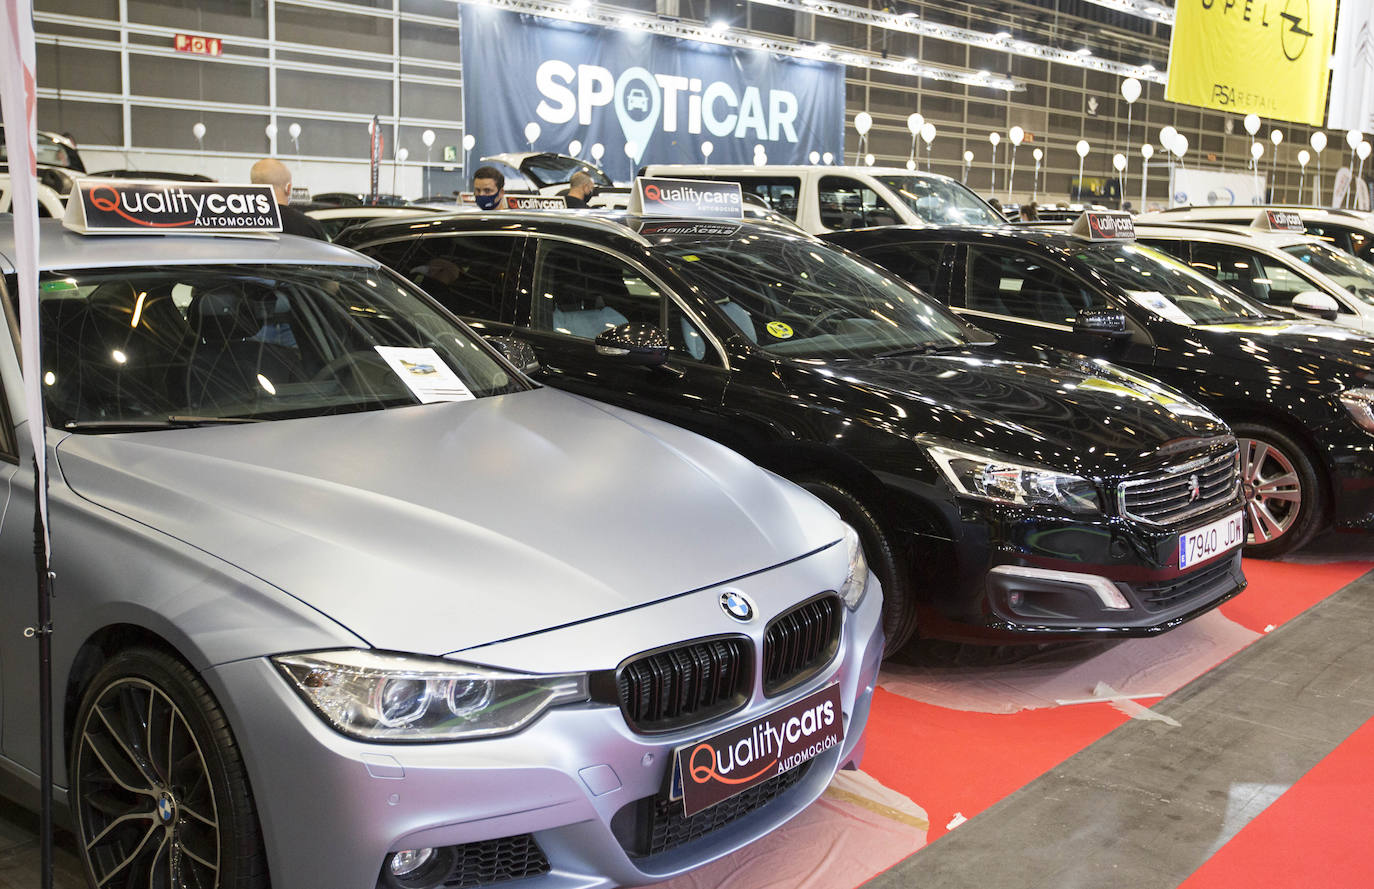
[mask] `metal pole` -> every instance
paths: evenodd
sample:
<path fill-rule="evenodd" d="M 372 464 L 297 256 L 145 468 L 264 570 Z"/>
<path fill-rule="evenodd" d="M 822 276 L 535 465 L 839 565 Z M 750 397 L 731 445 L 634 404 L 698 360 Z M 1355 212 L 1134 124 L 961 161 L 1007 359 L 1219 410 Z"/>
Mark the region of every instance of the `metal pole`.
<path fill-rule="evenodd" d="M 54 775 L 51 652 L 51 577 L 45 542 L 46 537 L 42 511 L 37 505 L 38 498 L 46 496 L 39 470 L 37 457 L 34 462 L 35 496 L 34 521 L 34 551 L 38 590 L 37 625 L 27 630 L 26 635 L 37 636 L 39 663 L 38 679 L 40 732 L 40 869 L 42 889 L 52 889 L 54 876 L 53 845 L 53 798 L 52 787 Z"/>

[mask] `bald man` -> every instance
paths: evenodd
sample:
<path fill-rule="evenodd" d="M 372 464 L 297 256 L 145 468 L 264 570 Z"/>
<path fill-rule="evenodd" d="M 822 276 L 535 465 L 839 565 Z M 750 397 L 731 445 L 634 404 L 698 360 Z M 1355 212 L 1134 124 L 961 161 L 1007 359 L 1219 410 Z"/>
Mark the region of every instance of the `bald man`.
<path fill-rule="evenodd" d="M 589 199 L 595 195 L 597 190 L 596 184 L 590 175 L 584 171 L 580 170 L 573 173 L 570 179 L 570 186 L 565 199 L 569 208 L 587 208 Z"/>
<path fill-rule="evenodd" d="M 272 187 L 278 204 L 281 217 L 283 233 L 308 237 L 324 240 L 329 240 L 320 224 L 300 211 L 288 205 L 292 184 L 291 174 L 287 167 L 280 161 L 268 158 L 257 161 L 251 169 L 250 179 L 253 184 L 266 184 Z"/>

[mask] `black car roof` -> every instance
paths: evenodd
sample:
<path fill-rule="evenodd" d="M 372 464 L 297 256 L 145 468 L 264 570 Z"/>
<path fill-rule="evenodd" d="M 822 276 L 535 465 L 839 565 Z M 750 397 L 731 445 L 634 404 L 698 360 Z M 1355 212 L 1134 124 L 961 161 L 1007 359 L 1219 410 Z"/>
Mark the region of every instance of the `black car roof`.
<path fill-rule="evenodd" d="M 1035 225 L 1007 225 L 990 226 L 883 226 L 834 232 L 821 235 L 821 239 L 850 249 L 860 250 L 877 246 L 922 242 L 991 242 L 1003 244 L 1038 247 L 1065 254 L 1076 252 L 1091 243 L 1087 239 L 1070 234 L 1062 228 L 1039 227 Z"/>

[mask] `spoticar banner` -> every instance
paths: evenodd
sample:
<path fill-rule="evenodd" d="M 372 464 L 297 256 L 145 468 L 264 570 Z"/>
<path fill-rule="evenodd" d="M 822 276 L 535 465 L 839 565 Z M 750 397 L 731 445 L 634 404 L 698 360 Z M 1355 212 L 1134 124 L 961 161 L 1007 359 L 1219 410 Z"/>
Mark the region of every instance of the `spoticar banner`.
<path fill-rule="evenodd" d="M 460 40 L 466 132 L 477 140 L 472 157 L 534 150 L 567 153 L 573 140 L 581 143 L 584 158 L 597 143 L 605 150 L 600 164 L 615 180 L 628 181 L 641 163 L 704 162 L 704 143 L 711 142 L 710 163 L 752 163 L 757 145 L 762 145 L 770 163 L 806 163 L 810 151 L 843 155 L 844 68 L 839 64 L 782 58 L 760 51 L 734 49 L 659 35 L 551 20 L 472 4 L 462 4 Z"/>
<path fill-rule="evenodd" d="M 1319 126 L 1323 121 L 1337 0 L 1177 0 L 1165 98 L 1185 104 Z"/>

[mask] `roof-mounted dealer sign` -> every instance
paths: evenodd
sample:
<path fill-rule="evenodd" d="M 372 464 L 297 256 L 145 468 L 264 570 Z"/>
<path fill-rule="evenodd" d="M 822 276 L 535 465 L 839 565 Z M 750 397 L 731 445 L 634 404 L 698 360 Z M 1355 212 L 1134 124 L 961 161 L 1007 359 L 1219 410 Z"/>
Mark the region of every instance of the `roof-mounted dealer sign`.
<path fill-rule="evenodd" d="M 1319 126 L 1323 123 L 1337 0 L 1177 0 L 1165 99 L 1185 104 Z"/>
<path fill-rule="evenodd" d="M 636 182 L 630 205 L 630 212 L 645 216 L 698 217 L 740 219 L 744 210 L 740 183 L 641 177 Z"/>
<path fill-rule="evenodd" d="M 146 181 L 82 179 L 78 183 L 78 191 L 69 199 L 63 225 L 82 234 L 196 234 L 211 233 L 261 234 L 281 231 L 280 213 L 270 185 L 176 184 Z"/>

